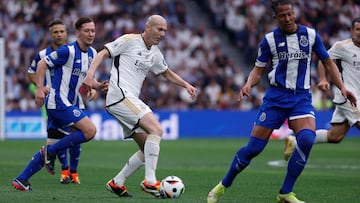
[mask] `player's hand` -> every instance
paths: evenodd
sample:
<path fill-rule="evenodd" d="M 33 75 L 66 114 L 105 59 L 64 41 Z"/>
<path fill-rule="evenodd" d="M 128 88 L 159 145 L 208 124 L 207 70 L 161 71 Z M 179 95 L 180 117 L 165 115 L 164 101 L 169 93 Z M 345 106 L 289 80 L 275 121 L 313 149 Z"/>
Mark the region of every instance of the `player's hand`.
<path fill-rule="evenodd" d="M 321 80 L 318 84 L 317 86 L 320 90 L 325 91 L 330 89 L 330 85 L 328 81 L 326 80 Z"/>
<path fill-rule="evenodd" d="M 345 88 L 341 90 L 343 96 L 350 101 L 350 102 L 353 107 L 357 107 L 357 100 L 355 96 L 352 92 L 347 90 L 347 88 L 346 90 Z"/>
<path fill-rule="evenodd" d="M 48 88 L 47 86 L 45 89 L 45 96 L 47 96 L 49 94 L 50 90 L 49 86 Z"/>
<path fill-rule="evenodd" d="M 100 83 L 100 90 L 105 93 L 107 93 L 109 84 L 109 82 L 110 81 L 106 80 Z"/>
<path fill-rule="evenodd" d="M 187 91 L 193 100 L 194 98 L 195 100 L 197 93 L 197 88 L 189 84 L 187 84 L 186 87 Z"/>
<path fill-rule="evenodd" d="M 239 93 L 239 96 L 238 101 L 241 101 L 245 96 L 248 97 L 249 97 L 251 92 L 251 88 L 250 84 L 246 83 L 241 89 Z"/>
<path fill-rule="evenodd" d="M 87 99 L 90 101 L 97 99 L 98 95 L 96 90 L 95 89 L 91 89 L 91 90 L 87 92 Z"/>
<path fill-rule="evenodd" d="M 90 90 L 91 89 L 92 89 L 94 79 L 93 75 L 88 72 L 84 79 L 82 83 L 82 86 L 86 87 L 88 90 L 89 92 Z"/>
<path fill-rule="evenodd" d="M 43 106 L 45 98 L 48 92 L 48 89 L 47 88 L 43 86 L 44 87 L 37 87 L 36 89 L 35 98 L 35 102 L 39 107 Z"/>

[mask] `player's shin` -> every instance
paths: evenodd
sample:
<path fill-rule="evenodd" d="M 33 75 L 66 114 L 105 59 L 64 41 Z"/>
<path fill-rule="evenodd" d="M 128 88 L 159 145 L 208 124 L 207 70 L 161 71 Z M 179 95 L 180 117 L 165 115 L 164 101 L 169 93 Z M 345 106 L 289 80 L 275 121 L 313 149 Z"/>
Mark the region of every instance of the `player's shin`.
<path fill-rule="evenodd" d="M 140 167 L 144 165 L 145 160 L 143 152 L 139 150 L 140 151 L 135 152 L 129 159 L 125 165 L 121 170 L 114 178 L 114 180 L 115 184 L 120 185 L 124 185 L 125 182 L 127 178 L 128 177 L 135 173 Z"/>
<path fill-rule="evenodd" d="M 297 145 L 296 149 L 290 159 L 288 163 L 287 172 L 284 182 L 280 191 L 281 194 L 287 194 L 293 191 L 293 188 L 297 178 L 299 177 L 305 166 L 314 142 L 315 136 L 316 136 L 314 131 L 308 129 L 304 129 L 299 132 L 297 136 Z"/>
<path fill-rule="evenodd" d="M 320 129 L 321 130 L 316 130 L 316 137 L 314 142 L 315 144 L 322 143 L 326 143 L 328 142 L 328 138 L 327 136 L 328 130 Z"/>
<path fill-rule="evenodd" d="M 68 135 L 66 136 L 56 143 L 51 145 L 49 145 L 48 149 L 52 154 L 56 154 L 59 150 L 74 146 L 81 143 L 86 142 L 88 141 L 85 136 L 83 132 L 77 130 L 72 132 Z"/>
<path fill-rule="evenodd" d="M 232 163 L 227 174 L 225 176 L 222 181 L 222 184 L 226 187 L 230 187 L 233 181 L 237 175 L 238 174 L 249 165 L 253 157 L 257 156 L 265 147 L 267 143 L 267 141 L 253 136 L 251 136 L 247 145 L 243 147 L 236 153 Z"/>
<path fill-rule="evenodd" d="M 150 134 L 148 136 L 144 146 L 145 167 L 145 178 L 146 182 L 150 184 L 154 184 L 157 182 L 156 175 L 156 171 L 159 153 L 160 149 L 160 145 L 161 137 L 157 135 Z"/>

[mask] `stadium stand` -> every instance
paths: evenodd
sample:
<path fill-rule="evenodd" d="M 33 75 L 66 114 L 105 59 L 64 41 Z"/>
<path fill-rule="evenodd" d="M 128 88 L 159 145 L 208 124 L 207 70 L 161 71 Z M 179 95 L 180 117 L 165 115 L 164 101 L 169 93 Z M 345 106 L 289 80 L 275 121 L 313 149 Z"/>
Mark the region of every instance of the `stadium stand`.
<path fill-rule="evenodd" d="M 268 0 L 194 0 L 190 1 L 172 0 L 81 0 L 77 1 L 67 0 L 56 1 L 46 0 L 29 0 L 25 1 L 9 0 L 0 2 L 0 37 L 6 38 L 6 55 L 5 59 L 6 69 L 6 111 L 16 110 L 25 111 L 37 110 L 28 87 L 30 82 L 26 76 L 26 72 L 32 58 L 36 52 L 49 44 L 49 38 L 46 33 L 47 23 L 54 18 L 61 18 L 66 22 L 69 35 L 69 43 L 75 39 L 73 27 L 74 20 L 81 16 L 91 16 L 96 22 L 96 36 L 95 47 L 100 50 L 103 44 L 114 39 L 124 33 L 135 32 L 140 33 L 143 29 L 145 16 L 156 13 L 163 15 L 169 23 L 166 38 L 160 45 L 170 67 L 199 88 L 199 94 L 196 101 L 189 100 L 181 90 L 173 86 L 169 86 L 164 80 L 158 79 L 150 75 L 146 80 L 141 97 L 154 109 L 160 108 L 170 110 L 205 109 L 223 109 L 250 110 L 258 107 L 266 87 L 261 85 L 254 89 L 251 97 L 239 103 L 237 99 L 238 90 L 245 81 L 247 72 L 252 68 L 257 51 L 257 46 L 262 35 L 275 27 L 271 20 L 272 16 Z M 328 49 L 334 41 L 350 37 L 348 32 L 352 17 L 360 15 L 359 1 L 353 0 L 338 1 L 334 0 L 295 0 L 298 22 L 315 28 L 319 31 Z M 316 95 L 313 100 L 317 110 L 331 108 L 331 93 L 319 92 L 315 86 Z M 190 9 L 188 4 L 197 4 L 206 21 L 195 24 L 192 18 L 194 10 Z M 109 78 L 110 59 L 102 65 L 96 77 L 101 80 Z M 105 94 L 102 98 L 87 104 L 89 109 L 103 109 Z M 313 84 L 317 83 L 316 63 L 313 63 Z M 224 40 L 230 41 L 232 48 L 224 48 Z"/>

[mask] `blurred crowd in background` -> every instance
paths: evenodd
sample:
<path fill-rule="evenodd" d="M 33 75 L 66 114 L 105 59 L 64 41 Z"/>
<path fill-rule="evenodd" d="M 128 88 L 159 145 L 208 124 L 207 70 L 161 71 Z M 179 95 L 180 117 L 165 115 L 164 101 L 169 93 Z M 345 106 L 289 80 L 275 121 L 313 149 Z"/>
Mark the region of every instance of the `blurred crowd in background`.
<path fill-rule="evenodd" d="M 169 67 L 199 89 L 197 100 L 191 100 L 184 89 L 168 84 L 163 78 L 150 74 L 146 80 L 140 97 L 154 109 L 175 110 L 196 110 L 209 109 L 220 110 L 225 109 L 245 111 L 255 109 L 261 104 L 266 85 L 259 85 L 253 89 L 252 96 L 240 102 L 238 100 L 238 91 L 246 80 L 247 74 L 253 66 L 257 53 L 258 44 L 265 33 L 270 31 L 276 27 L 270 5 L 271 1 L 265 0 L 195 0 L 189 1 L 173 0 L 58 0 L 9 0 L 0 2 L 0 37 L 4 37 L 6 42 L 5 63 L 6 81 L 5 86 L 6 110 L 11 111 L 15 110 L 28 111 L 40 109 L 35 105 L 34 97 L 28 89 L 30 82 L 27 76 L 27 70 L 36 53 L 50 44 L 47 24 L 55 18 L 60 18 L 67 24 L 68 42 L 76 40 L 73 25 L 77 18 L 81 16 L 89 16 L 93 18 L 96 24 L 96 39 L 93 46 L 100 52 L 104 44 L 126 33 L 141 33 L 144 28 L 146 18 L 152 14 L 159 14 L 165 17 L 168 23 L 168 31 L 164 40 L 159 45 L 168 63 Z M 321 36 L 328 49 L 336 41 L 351 37 L 349 31 L 353 17 L 360 16 L 360 9 L 359 2 L 354 0 L 295 0 L 295 9 L 298 23 L 314 27 Z M 332 92 L 320 92 L 316 87 L 318 81 L 316 69 L 316 58 L 314 58 L 312 74 L 313 78 L 313 103 L 316 110 L 332 109 Z M 189 3 L 198 5 L 202 14 L 208 19 L 202 23 L 195 24 L 190 14 L 195 11 L 187 8 Z M 111 66 L 111 60 L 106 60 L 99 69 L 96 76 L 99 81 L 108 80 Z M 233 58 L 222 47 L 224 40 L 230 40 L 230 45 L 235 47 L 237 57 L 241 59 L 241 63 L 237 64 Z M 87 103 L 87 107 L 92 110 L 103 109 L 105 94 L 98 99 Z"/>

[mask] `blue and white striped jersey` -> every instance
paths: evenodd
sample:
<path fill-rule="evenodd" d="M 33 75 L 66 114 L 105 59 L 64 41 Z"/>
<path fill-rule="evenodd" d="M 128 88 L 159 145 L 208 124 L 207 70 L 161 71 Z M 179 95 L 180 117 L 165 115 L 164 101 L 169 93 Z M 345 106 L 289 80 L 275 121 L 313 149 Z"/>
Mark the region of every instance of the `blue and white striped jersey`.
<path fill-rule="evenodd" d="M 80 48 L 76 41 L 75 42 L 62 46 L 48 55 L 44 58 L 50 70 L 51 78 L 51 88 L 49 93 L 46 99 L 46 109 L 54 109 L 61 110 L 73 105 L 78 107 L 81 109 L 85 108 L 81 95 L 79 93 L 79 88 L 81 87 L 84 77 L 85 77 L 90 65 L 97 52 L 94 48 L 90 47 L 88 48 L 87 52 L 83 52 Z"/>
<path fill-rule="evenodd" d="M 37 69 L 37 65 L 39 61 L 47 55 L 54 51 L 55 50 L 51 47 L 53 46 L 50 46 L 46 48 L 37 53 L 37 54 L 32 61 L 32 62 L 29 68 L 28 69 L 28 73 L 35 74 Z M 46 69 L 46 73 L 44 82 L 46 86 L 50 87 L 51 83 L 50 77 L 50 73 L 49 69 Z"/>
<path fill-rule="evenodd" d="M 278 28 L 265 35 L 260 44 L 255 65 L 259 67 L 266 67 L 266 66 L 270 60 L 272 69 L 268 74 L 268 77 L 270 85 L 293 90 L 305 90 L 310 89 L 311 85 L 310 72 L 310 66 L 313 52 L 317 55 L 320 60 L 326 60 L 329 56 L 320 36 L 319 36 L 314 29 L 302 25 L 298 25 L 297 33 L 291 34 L 285 34 Z"/>

